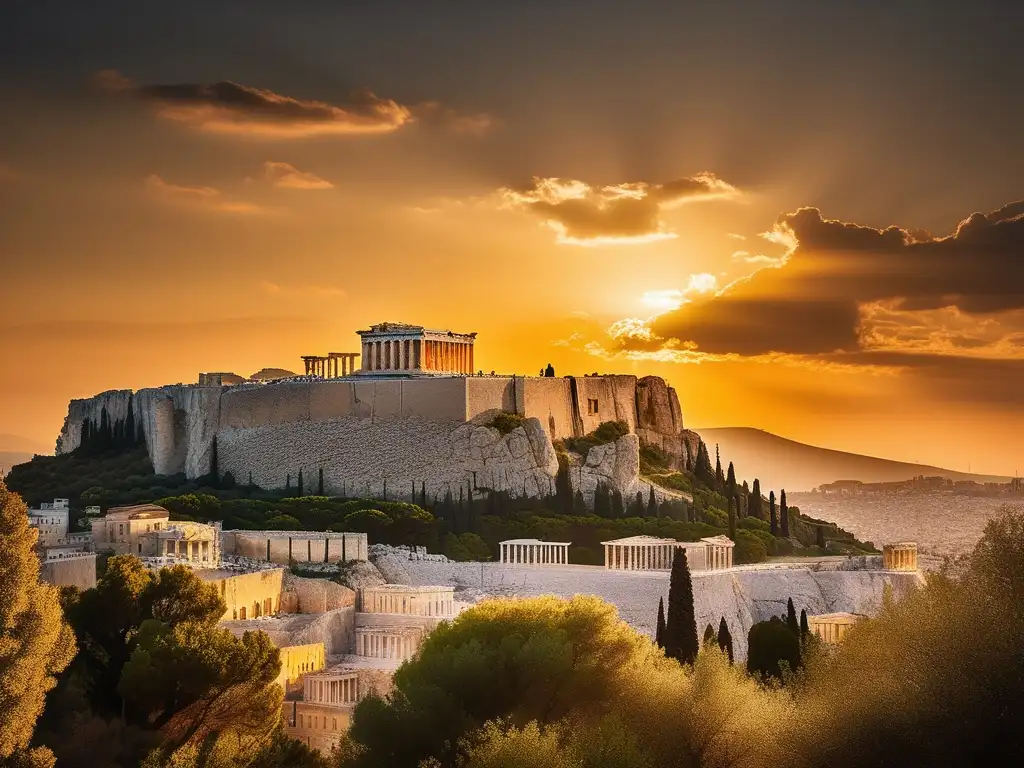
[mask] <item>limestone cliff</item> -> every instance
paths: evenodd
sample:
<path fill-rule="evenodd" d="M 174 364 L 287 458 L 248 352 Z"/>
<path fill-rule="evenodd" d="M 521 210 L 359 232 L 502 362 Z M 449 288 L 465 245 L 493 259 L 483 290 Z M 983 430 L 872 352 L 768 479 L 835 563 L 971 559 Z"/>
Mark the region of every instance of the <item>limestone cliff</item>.
<path fill-rule="evenodd" d="M 71 400 L 62 428 L 56 442 L 56 454 L 66 454 L 75 450 L 81 444 L 83 424 L 87 421 L 95 428 L 99 428 L 104 419 L 103 413 L 106 412 L 107 423 L 121 422 L 125 421 L 132 406 L 132 390 L 109 390 L 89 398 Z"/>
<path fill-rule="evenodd" d="M 684 429 L 681 409 L 676 391 L 660 377 L 649 376 L 638 379 L 636 391 L 636 409 L 637 413 L 636 432 L 642 442 L 657 447 L 669 456 L 671 468 L 679 470 L 684 470 L 691 441 L 686 437 L 687 433 Z"/>
<path fill-rule="evenodd" d="M 627 434 L 612 443 L 591 447 L 584 461 L 574 460 L 570 463 L 569 474 L 574 492 L 579 490 L 588 504 L 592 503 L 595 492 L 600 483 L 614 490 L 619 491 L 627 504 L 640 492 L 646 504 L 652 485 L 639 478 L 639 454 L 640 438 L 634 434 Z M 684 498 L 693 501 L 689 495 L 669 491 L 654 485 L 655 497 L 660 501 L 672 498 Z"/>
<path fill-rule="evenodd" d="M 136 418 L 141 423 L 150 457 L 157 475 L 183 473 L 189 478 L 199 477 L 210 472 L 220 415 L 221 387 L 206 387 L 179 384 L 140 390 L 135 394 Z"/>

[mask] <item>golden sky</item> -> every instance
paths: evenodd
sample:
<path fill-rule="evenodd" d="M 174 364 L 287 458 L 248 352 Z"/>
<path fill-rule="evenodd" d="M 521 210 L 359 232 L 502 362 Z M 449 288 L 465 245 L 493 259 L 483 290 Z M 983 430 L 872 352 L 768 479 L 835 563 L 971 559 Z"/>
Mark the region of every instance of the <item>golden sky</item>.
<path fill-rule="evenodd" d="M 754 426 L 808 443 L 962 470 L 1014 474 L 1020 467 L 1024 408 L 1024 208 L 1024 106 L 1010 95 L 1024 58 L 1011 33 L 1022 11 L 978 2 L 951 15 L 797 2 L 780 5 L 721 3 L 713 9 L 660 3 L 561 2 L 429 11 L 410 3 L 284 5 L 183 2 L 158 19 L 41 6 L 0 24 L 0 360 L 0 431 L 52 447 L 70 397 L 196 379 L 198 371 L 301 367 L 300 355 L 359 349 L 356 329 L 387 319 L 478 332 L 476 360 L 484 371 L 534 374 L 550 361 L 558 373 L 614 372 L 664 375 L 677 389 L 689 426 Z"/>

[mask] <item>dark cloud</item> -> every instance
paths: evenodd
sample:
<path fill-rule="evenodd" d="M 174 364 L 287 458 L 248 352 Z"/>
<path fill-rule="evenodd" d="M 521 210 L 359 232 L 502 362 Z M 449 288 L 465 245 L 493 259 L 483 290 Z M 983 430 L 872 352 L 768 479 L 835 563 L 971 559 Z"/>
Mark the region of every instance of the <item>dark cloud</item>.
<path fill-rule="evenodd" d="M 153 104 L 159 117 L 189 125 L 205 132 L 273 139 L 291 139 L 336 135 L 353 135 L 387 133 L 417 121 L 446 128 L 456 133 L 478 135 L 487 131 L 494 123 L 494 119 L 485 113 L 464 114 L 432 100 L 409 106 L 381 97 L 366 89 L 353 90 L 343 101 L 327 102 L 293 97 L 229 81 L 204 84 L 192 83 L 137 85 L 116 70 L 104 70 L 93 75 L 93 84 L 108 91 L 133 95 Z"/>
<path fill-rule="evenodd" d="M 558 233 L 559 242 L 577 245 L 596 245 L 608 243 L 640 243 L 677 237 L 662 220 L 662 210 L 690 201 L 730 197 L 738 195 L 736 188 L 706 172 L 694 176 L 664 183 L 630 182 L 596 188 L 583 181 L 557 178 L 535 178 L 529 186 L 518 188 L 502 188 L 498 193 L 508 206 L 529 212 L 541 218 L 545 224 Z"/>
<path fill-rule="evenodd" d="M 817 209 L 807 208 L 779 217 L 772 237 L 791 246 L 785 261 L 728 286 L 713 297 L 685 304 L 679 310 L 658 316 L 648 323 L 651 338 L 711 354 L 757 355 L 771 353 L 806 355 L 900 348 L 939 355 L 973 351 L 999 358 L 1014 353 L 1013 337 L 1021 331 L 1019 310 L 1024 309 L 1024 201 L 1011 203 L 986 216 L 977 212 L 960 223 L 952 236 L 935 237 L 894 227 L 879 229 L 823 218 Z"/>

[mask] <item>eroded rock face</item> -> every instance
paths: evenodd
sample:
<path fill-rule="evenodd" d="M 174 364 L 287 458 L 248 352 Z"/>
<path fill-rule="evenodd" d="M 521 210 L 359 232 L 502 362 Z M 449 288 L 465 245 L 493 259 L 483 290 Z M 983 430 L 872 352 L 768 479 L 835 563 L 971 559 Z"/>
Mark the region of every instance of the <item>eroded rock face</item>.
<path fill-rule="evenodd" d="M 639 478 L 639 456 L 640 438 L 634 434 L 627 434 L 612 443 L 591 447 L 584 461 L 575 461 L 570 465 L 569 472 L 574 492 L 580 490 L 588 504 L 592 504 L 595 491 L 600 483 L 621 493 L 625 503 L 632 501 L 637 493 L 641 493 L 646 504 L 652 485 Z M 655 498 L 661 501 L 673 498 L 689 498 L 683 494 L 676 494 L 654 485 Z"/>
<path fill-rule="evenodd" d="M 78 448 L 81 443 L 83 422 L 88 421 L 97 428 L 101 425 L 103 411 L 106 410 L 108 422 L 125 421 L 132 403 L 132 390 L 110 390 L 88 398 L 71 400 L 63 426 L 56 443 L 56 454 L 67 454 Z"/>
<path fill-rule="evenodd" d="M 286 572 L 283 578 L 281 598 L 281 612 L 286 613 L 319 614 L 343 608 L 355 607 L 355 591 L 330 580 L 299 577 Z"/>
<path fill-rule="evenodd" d="M 637 433 L 643 443 L 657 447 L 669 457 L 669 464 L 672 469 L 681 470 L 686 469 L 688 455 L 694 459 L 696 455 L 696 445 L 690 436 L 696 434 L 684 430 L 681 409 L 676 391 L 660 377 L 650 376 L 639 379 L 637 385 Z"/>

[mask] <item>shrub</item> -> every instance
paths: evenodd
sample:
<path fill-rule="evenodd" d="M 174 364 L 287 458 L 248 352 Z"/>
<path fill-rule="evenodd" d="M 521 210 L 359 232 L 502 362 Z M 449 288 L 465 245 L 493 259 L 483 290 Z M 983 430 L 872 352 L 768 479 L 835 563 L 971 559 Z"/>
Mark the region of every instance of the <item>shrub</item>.
<path fill-rule="evenodd" d="M 504 411 L 497 414 L 486 426 L 495 429 L 502 435 L 506 435 L 521 426 L 525 419 L 519 414 Z"/>

